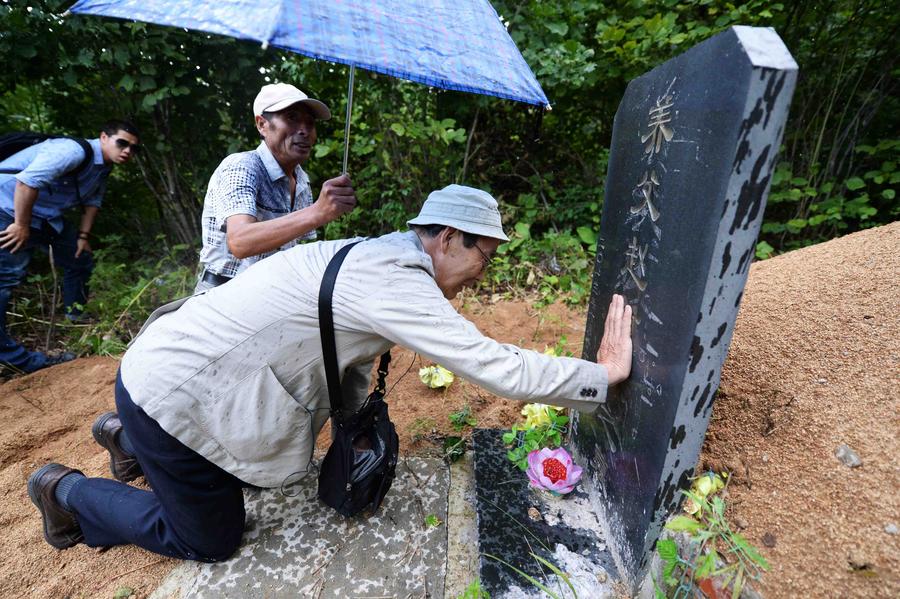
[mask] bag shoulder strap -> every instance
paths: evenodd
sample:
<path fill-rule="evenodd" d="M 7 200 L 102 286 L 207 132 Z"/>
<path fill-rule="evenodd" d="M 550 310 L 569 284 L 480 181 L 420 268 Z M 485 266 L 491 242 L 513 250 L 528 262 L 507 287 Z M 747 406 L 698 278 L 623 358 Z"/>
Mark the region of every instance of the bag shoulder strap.
<path fill-rule="evenodd" d="M 326 269 L 320 286 L 318 298 L 318 310 L 320 334 L 328 390 L 332 414 L 340 420 L 342 416 L 343 400 L 338 369 L 332 307 L 332 295 L 338 272 L 348 252 L 360 242 L 353 242 L 342 247 L 331 259 Z M 385 352 L 380 359 L 378 370 L 378 380 L 375 391 L 383 396 L 390 357 L 390 352 Z"/>

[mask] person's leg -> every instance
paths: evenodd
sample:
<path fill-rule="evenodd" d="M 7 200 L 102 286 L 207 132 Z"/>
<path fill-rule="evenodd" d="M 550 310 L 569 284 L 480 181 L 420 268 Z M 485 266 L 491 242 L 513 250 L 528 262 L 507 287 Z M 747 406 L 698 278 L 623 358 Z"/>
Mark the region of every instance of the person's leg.
<path fill-rule="evenodd" d="M 10 336 L 7 329 L 7 309 L 11 301 L 13 290 L 24 280 L 35 243 L 36 230 L 32 229 L 31 236 L 26 246 L 13 253 L 6 249 L 0 248 L 0 365 L 7 365 L 16 370 L 27 372 L 32 372 L 39 369 L 45 365 L 47 356 L 41 352 L 28 351 L 25 347 Z M 13 218 L 0 210 L 0 230 L 4 230 L 13 222 Z"/>
<path fill-rule="evenodd" d="M 88 284 L 93 268 L 93 261 L 92 254 L 84 251 L 78 258 L 74 257 L 77 250 L 77 229 L 67 222 L 61 233 L 49 233 L 49 244 L 53 249 L 54 262 L 63 269 L 63 302 L 66 318 L 75 319 L 80 316 L 88 298 Z"/>
<path fill-rule="evenodd" d="M 74 512 L 85 537 L 85 543 L 91 546 L 134 544 L 162 555 L 207 562 L 225 560 L 239 547 L 244 525 L 245 514 L 240 481 L 216 466 L 163 431 L 157 423 L 133 402 L 117 376 L 116 401 L 119 415 L 146 478 L 153 490 L 145 491 L 108 479 L 83 479 L 73 486 L 66 501 Z"/>

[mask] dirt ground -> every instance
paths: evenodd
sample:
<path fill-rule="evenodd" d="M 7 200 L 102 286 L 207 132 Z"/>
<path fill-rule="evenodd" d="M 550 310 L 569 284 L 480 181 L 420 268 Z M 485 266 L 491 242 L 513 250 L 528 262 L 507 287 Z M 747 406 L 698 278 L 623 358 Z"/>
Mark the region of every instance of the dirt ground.
<path fill-rule="evenodd" d="M 733 472 L 729 493 L 732 519 L 774 566 L 759 587 L 766 597 L 900 597 L 900 542 L 884 528 L 900 525 L 898 411 L 900 360 L 900 297 L 896 285 L 900 271 L 900 222 L 799 251 L 753 266 L 702 458 L 704 465 Z M 78 467 L 90 476 L 109 476 L 106 454 L 91 440 L 90 426 L 97 414 L 112 409 L 116 359 L 91 357 L 0 383 L 0 525 L 5 533 L 0 541 L 0 597 L 111 597 L 121 586 L 134 589 L 136 597 L 146 597 L 176 562 L 129 546 L 100 551 L 80 545 L 60 553 L 42 541 L 40 520 L 24 489 L 28 474 L 49 460 Z M 479 427 L 507 427 L 519 418 L 520 404 L 497 397 L 459 379 L 446 391 L 430 391 L 418 381 L 417 370 L 427 364 L 404 349 L 394 350 L 388 399 L 404 453 L 439 453 L 443 436 L 456 434 L 448 415 L 469 406 Z M 565 335 L 567 350 L 580 355 L 585 313 L 557 305 L 534 311 L 529 301 L 466 297 L 457 303 L 487 336 L 542 351 Z M 851 469 L 837 461 L 833 451 L 844 442 L 859 454 L 863 466 Z"/>

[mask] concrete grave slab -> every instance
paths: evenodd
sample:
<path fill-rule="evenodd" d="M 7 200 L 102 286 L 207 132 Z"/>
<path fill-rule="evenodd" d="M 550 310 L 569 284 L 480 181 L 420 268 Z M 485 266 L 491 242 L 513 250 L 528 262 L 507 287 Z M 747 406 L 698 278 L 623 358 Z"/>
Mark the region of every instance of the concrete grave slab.
<path fill-rule="evenodd" d="M 184 563 L 178 566 L 152 595 L 151 599 L 189 598 L 204 599 L 296 598 L 413 597 L 443 598 L 447 555 L 447 502 L 450 477 L 446 464 L 438 458 L 402 458 L 398 465 L 396 479 L 379 512 L 373 517 L 346 519 L 316 499 L 316 478 L 311 476 L 285 490 L 294 496 L 284 496 L 278 489 L 245 490 L 247 525 L 242 546 L 231 560 L 217 564 Z M 427 515 L 435 515 L 442 524 L 429 527 L 424 523 Z"/>

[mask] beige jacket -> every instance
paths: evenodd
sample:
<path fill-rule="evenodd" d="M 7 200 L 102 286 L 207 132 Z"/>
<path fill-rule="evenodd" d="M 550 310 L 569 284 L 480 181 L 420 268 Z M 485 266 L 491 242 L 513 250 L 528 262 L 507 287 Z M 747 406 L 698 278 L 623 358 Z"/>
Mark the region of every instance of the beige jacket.
<path fill-rule="evenodd" d="M 243 481 L 260 486 L 275 486 L 306 471 L 317 435 L 328 418 L 329 404 L 318 329 L 317 297 L 320 280 L 331 257 L 351 239 L 302 245 L 279 253 L 256 264 L 227 284 L 156 310 L 125 355 L 121 367 L 122 380 L 133 401 L 175 438 Z M 432 262 L 414 233 L 406 231 L 368 240 L 351 249 L 337 278 L 333 299 L 337 352 L 345 400 L 355 408 L 366 398 L 374 358 L 398 343 L 495 394 L 523 401 L 549 403 L 592 412 L 606 397 L 607 374 L 604 366 L 574 358 L 555 358 L 492 340 L 456 312 L 435 283 Z"/>

